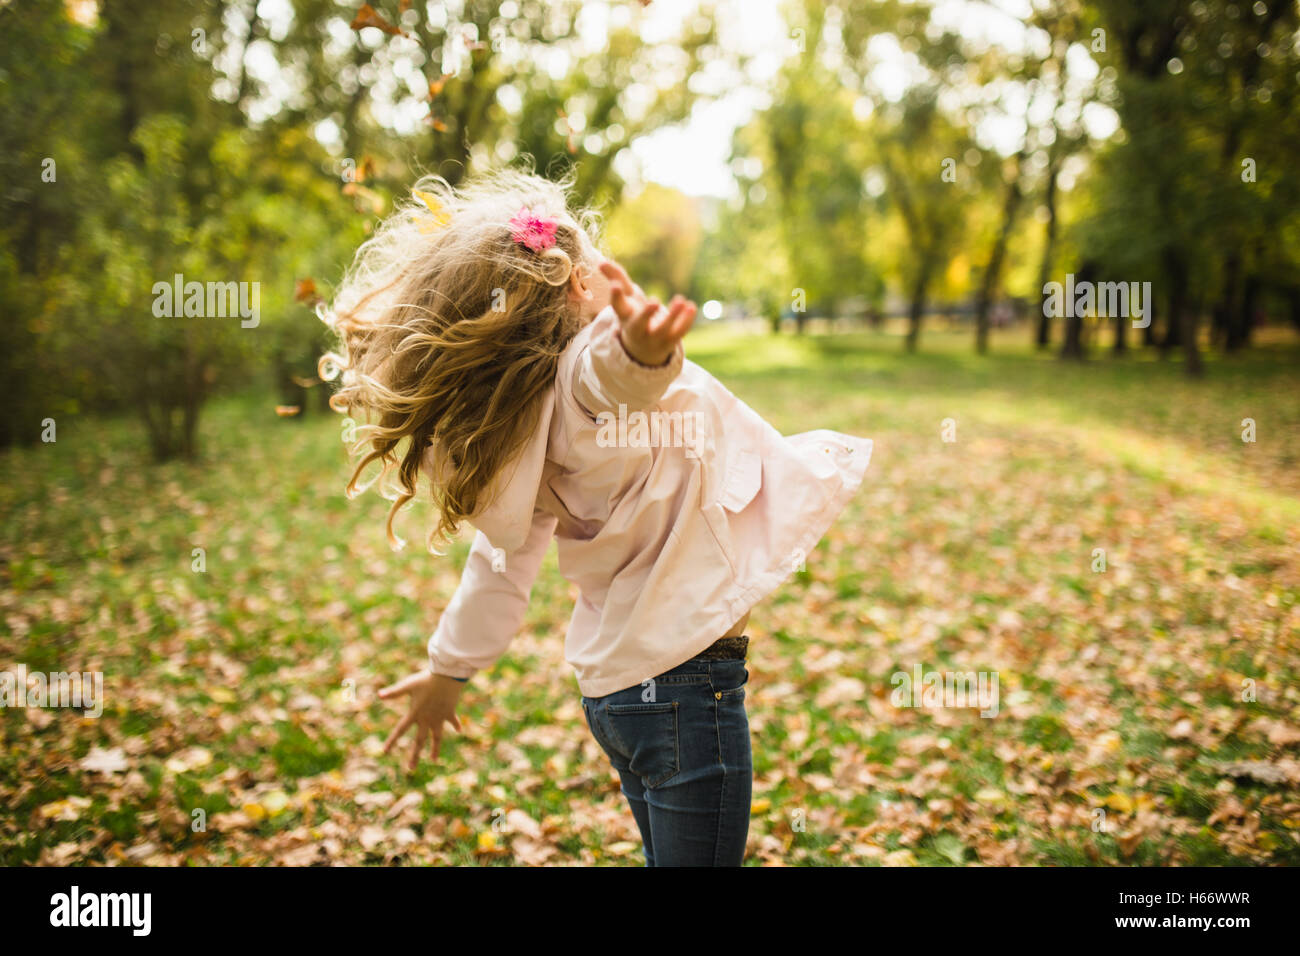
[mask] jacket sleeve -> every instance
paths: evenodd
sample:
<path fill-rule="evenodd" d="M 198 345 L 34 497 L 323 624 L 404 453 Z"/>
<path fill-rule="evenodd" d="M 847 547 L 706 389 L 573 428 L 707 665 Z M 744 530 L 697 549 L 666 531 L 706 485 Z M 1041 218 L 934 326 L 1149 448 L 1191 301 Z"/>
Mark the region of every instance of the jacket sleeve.
<path fill-rule="evenodd" d="M 470 678 L 477 670 L 489 667 L 504 654 L 523 621 L 531 590 L 555 529 L 555 516 L 537 509 L 528 533 L 522 546 L 513 551 L 496 553 L 482 529 L 477 531 L 458 587 L 428 643 L 429 662 L 433 673 L 461 679 Z"/>
<path fill-rule="evenodd" d="M 671 383 L 681 372 L 684 360 L 684 351 L 680 340 L 675 346 L 673 354 L 665 364 L 660 366 L 646 366 L 635 360 L 627 353 L 618 334 L 619 323 L 612 307 L 605 307 L 593 321 L 590 338 L 575 362 L 571 386 L 576 401 L 595 418 L 601 411 L 617 415 L 621 403 L 629 411 L 643 410 L 657 403 Z"/>

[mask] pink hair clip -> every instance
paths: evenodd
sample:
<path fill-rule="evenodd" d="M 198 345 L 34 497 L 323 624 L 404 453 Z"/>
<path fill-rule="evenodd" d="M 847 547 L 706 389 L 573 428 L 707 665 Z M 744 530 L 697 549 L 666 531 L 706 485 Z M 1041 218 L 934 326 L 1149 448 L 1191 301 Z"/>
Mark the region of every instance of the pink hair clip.
<path fill-rule="evenodd" d="M 508 222 L 513 229 L 512 238 L 515 242 L 523 245 L 536 252 L 555 246 L 558 225 L 557 220 L 535 216 L 526 205 Z"/>

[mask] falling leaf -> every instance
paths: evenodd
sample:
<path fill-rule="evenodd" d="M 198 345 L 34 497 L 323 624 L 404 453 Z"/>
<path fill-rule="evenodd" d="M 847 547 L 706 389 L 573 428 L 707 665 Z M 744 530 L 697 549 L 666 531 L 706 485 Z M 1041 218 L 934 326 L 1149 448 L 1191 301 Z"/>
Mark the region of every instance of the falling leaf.
<path fill-rule="evenodd" d="M 301 407 L 296 405 L 277 405 L 275 408 L 276 414 L 281 417 L 292 417 L 297 415 L 301 412 Z"/>
<path fill-rule="evenodd" d="M 571 154 L 576 153 L 577 149 L 574 130 L 565 111 L 561 108 L 557 110 L 560 118 L 564 121 L 566 130 L 566 144 L 567 151 Z"/>
<path fill-rule="evenodd" d="M 297 302 L 315 302 L 319 297 L 316 286 L 312 278 L 308 277 L 295 280 L 294 300 Z"/>
<path fill-rule="evenodd" d="M 448 224 L 451 218 L 434 194 L 421 190 L 415 190 L 414 195 L 427 207 L 433 218 L 432 224 L 421 223 L 420 231 L 426 234 Z"/>
<path fill-rule="evenodd" d="M 431 101 L 441 94 L 445 86 L 448 79 L 452 74 L 443 74 L 438 79 L 430 81 L 428 85 L 429 91 L 428 100 Z"/>
<path fill-rule="evenodd" d="M 357 31 L 367 27 L 373 27 L 389 34 L 407 37 L 411 35 L 400 28 L 393 25 L 378 13 L 369 3 L 363 4 L 350 26 L 351 29 Z"/>
<path fill-rule="evenodd" d="M 342 188 L 343 194 L 354 198 L 354 206 L 358 212 L 367 212 L 377 215 L 382 213 L 385 207 L 385 201 L 380 195 L 367 187 L 356 182 L 348 182 Z"/>

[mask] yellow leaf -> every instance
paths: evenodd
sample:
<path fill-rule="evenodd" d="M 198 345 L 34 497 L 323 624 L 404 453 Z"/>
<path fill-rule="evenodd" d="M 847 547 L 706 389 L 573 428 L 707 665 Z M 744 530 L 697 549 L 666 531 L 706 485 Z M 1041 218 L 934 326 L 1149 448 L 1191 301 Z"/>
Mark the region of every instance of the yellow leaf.
<path fill-rule="evenodd" d="M 751 815 L 758 815 L 767 812 L 771 807 L 771 800 L 764 798 L 753 802 L 751 806 Z"/>
<path fill-rule="evenodd" d="M 270 816 L 275 816 L 284 811 L 289 805 L 290 801 L 287 795 L 283 791 L 277 790 L 266 795 L 263 799 L 261 804 Z"/>
<path fill-rule="evenodd" d="M 46 804 L 40 808 L 40 815 L 46 820 L 74 821 L 78 819 L 81 811 L 89 807 L 92 802 L 90 798 L 73 796 Z"/>
<path fill-rule="evenodd" d="M 267 810 L 259 803 L 251 802 L 243 805 L 241 809 L 245 815 L 254 822 L 259 822 L 267 816 Z"/>
<path fill-rule="evenodd" d="M 1121 793 L 1112 793 L 1103 801 L 1104 805 L 1123 813 L 1129 813 L 1133 812 L 1134 806 L 1133 800 L 1126 795 Z"/>
<path fill-rule="evenodd" d="M 414 194 L 428 209 L 433 217 L 434 223 L 438 226 L 446 226 L 450 221 L 450 216 L 444 209 L 435 195 L 429 192 L 415 189 Z M 421 232 L 428 231 L 422 228 Z"/>

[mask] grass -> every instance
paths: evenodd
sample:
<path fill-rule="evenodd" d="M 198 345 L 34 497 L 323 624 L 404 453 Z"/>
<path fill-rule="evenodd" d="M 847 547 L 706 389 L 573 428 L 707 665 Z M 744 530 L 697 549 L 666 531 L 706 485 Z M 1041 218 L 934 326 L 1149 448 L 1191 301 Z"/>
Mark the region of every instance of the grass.
<path fill-rule="evenodd" d="M 893 335 L 772 336 L 710 326 L 691 332 L 687 352 L 785 433 L 827 427 L 875 439 L 868 481 L 812 556 L 751 618 L 750 713 L 756 771 L 749 860 L 752 864 L 1293 864 L 1300 860 L 1300 803 L 1296 796 L 1300 611 L 1300 347 L 1285 341 L 1209 363 L 1205 382 L 1185 381 L 1179 364 L 1140 354 L 1067 365 L 1000 337 L 989 357 L 971 355 L 967 335 L 927 334 L 920 354 L 904 358 Z M 422 663 L 424 641 L 456 585 L 469 537 L 442 558 L 422 550 L 428 507 L 414 506 L 398 524 L 411 547 L 391 553 L 381 530 L 388 503 L 371 492 L 349 503 L 339 417 L 276 418 L 272 398 L 251 393 L 217 400 L 204 414 L 202 462 L 150 466 L 133 420 L 59 420 L 58 441 L 0 455 L 3 516 L 0 669 L 103 671 L 104 715 L 28 707 L 0 709 L 0 863 L 640 863 L 639 838 L 607 761 L 587 732 L 561 645 L 574 594 L 548 556 L 522 632 L 493 671 L 475 677 L 462 702 L 466 734 L 445 738 L 441 762 L 409 775 L 377 752 L 397 713 L 373 691 Z M 995 672 L 1000 711 L 894 707 L 892 674 L 923 670 Z M 1290 775 L 1285 786 L 1227 774 L 1223 762 L 1264 760 Z M 1256 442 L 1241 441 L 1245 418 L 1255 420 Z"/>

